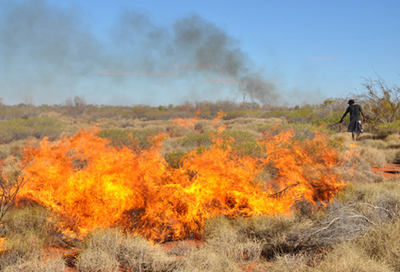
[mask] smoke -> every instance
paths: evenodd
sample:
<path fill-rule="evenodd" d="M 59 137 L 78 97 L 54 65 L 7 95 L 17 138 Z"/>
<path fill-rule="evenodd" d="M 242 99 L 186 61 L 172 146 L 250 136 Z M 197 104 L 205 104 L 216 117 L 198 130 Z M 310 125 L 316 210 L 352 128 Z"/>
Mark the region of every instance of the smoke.
<path fill-rule="evenodd" d="M 153 104 L 180 103 L 183 99 L 210 100 L 218 99 L 227 91 L 233 95 L 247 94 L 253 99 L 265 104 L 275 102 L 278 96 L 273 84 L 253 68 L 247 54 L 242 51 L 239 41 L 227 34 L 225 30 L 197 15 L 193 15 L 182 18 L 170 25 L 157 25 L 148 16 L 132 10 L 123 11 L 108 32 L 96 35 L 78 7 L 63 9 L 50 6 L 45 0 L 29 0 L 20 2 L 9 2 L 0 4 L 0 69 L 1 73 L 0 84 L 1 95 L 6 103 L 17 103 L 29 93 L 38 104 L 57 104 L 69 97 L 82 94 L 89 103 L 110 104 L 137 104 L 142 103 Z"/>

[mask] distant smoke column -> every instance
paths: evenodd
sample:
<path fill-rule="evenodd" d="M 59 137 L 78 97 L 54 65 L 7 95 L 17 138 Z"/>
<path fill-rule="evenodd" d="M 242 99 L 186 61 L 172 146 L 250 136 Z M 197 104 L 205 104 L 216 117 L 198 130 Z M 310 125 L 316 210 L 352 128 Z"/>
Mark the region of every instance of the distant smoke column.
<path fill-rule="evenodd" d="M 244 94 L 248 94 L 251 98 L 252 101 L 257 100 L 264 105 L 275 103 L 278 100 L 279 96 L 275 89 L 275 87 L 273 83 L 264 80 L 261 75 L 254 75 L 252 76 L 247 76 L 241 79 L 239 83 L 239 90 Z"/>

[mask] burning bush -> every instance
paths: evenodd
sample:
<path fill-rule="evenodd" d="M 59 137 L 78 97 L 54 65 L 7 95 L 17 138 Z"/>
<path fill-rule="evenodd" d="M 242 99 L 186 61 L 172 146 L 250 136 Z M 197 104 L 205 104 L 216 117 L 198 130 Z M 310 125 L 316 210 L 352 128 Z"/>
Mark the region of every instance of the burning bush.
<path fill-rule="evenodd" d="M 293 131 L 285 131 L 273 136 L 266 132 L 258 142 L 264 156 L 253 157 L 247 154 L 232 152 L 233 140 L 229 138 L 214 137 L 211 147 L 187 153 L 177 168 L 170 167 L 160 152 L 163 134 L 154 138 L 152 147 L 146 150 L 134 151 L 125 147 L 117 147 L 110 145 L 108 141 L 96 136 L 97 130 L 93 129 L 89 131 L 81 131 L 71 137 L 65 137 L 56 142 L 42 141 L 40 147 L 26 147 L 25 152 L 25 162 L 27 166 L 24 170 L 27 183 L 19 195 L 20 199 L 29 199 L 52 209 L 64 219 L 64 228 L 84 234 L 96 228 L 119 225 L 147 238 L 158 241 L 173 240 L 179 239 L 202 232 L 206 219 L 221 214 L 229 217 L 282 214 L 291 214 L 297 203 L 305 201 L 316 208 L 325 206 L 344 185 L 334 167 L 339 164 L 338 153 L 323 134 L 316 134 L 314 138 L 300 142 L 293 139 L 294 135 Z M 273 168 L 278 175 L 269 181 L 255 182 L 265 168 Z"/>

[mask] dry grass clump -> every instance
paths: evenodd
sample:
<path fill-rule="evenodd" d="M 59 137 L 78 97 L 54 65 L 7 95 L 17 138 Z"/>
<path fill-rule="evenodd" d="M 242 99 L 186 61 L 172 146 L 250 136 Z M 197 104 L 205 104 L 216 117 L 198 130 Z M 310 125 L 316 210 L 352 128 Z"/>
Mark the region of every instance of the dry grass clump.
<path fill-rule="evenodd" d="M 133 271 L 171 271 L 178 267 L 180 263 L 178 259 L 171 257 L 158 246 L 152 245 L 147 241 L 145 239 L 138 236 L 127 236 L 121 242 L 118 254 L 118 259 L 122 265 L 123 268 Z"/>
<path fill-rule="evenodd" d="M 105 272 L 109 272 L 118 271 L 119 267 L 119 263 L 114 256 L 111 256 L 104 251 L 98 250 L 86 250 L 81 252 L 78 257 L 76 266 L 79 271 L 86 271 L 88 272 L 92 271 Z"/>
<path fill-rule="evenodd" d="M 338 196 L 337 200 L 328 206 L 326 210 L 318 213 L 308 220 L 301 217 L 296 219 L 286 218 L 265 219 L 261 217 L 253 220 L 252 228 L 257 237 L 265 239 L 263 256 L 268 256 L 275 261 L 270 266 L 271 271 L 373 271 L 400 271 L 400 247 L 398 243 L 400 232 L 400 185 L 399 181 L 384 181 L 379 183 L 363 183 L 349 186 Z"/>
<path fill-rule="evenodd" d="M 22 271 L 27 272 L 62 272 L 66 271 L 65 267 L 65 263 L 61 256 L 50 260 L 44 260 L 42 255 L 38 257 L 24 262 L 22 262 L 14 265 L 8 266 L 3 270 L 1 271 L 8 272 L 18 272 Z"/>
<path fill-rule="evenodd" d="M 297 252 L 298 250 L 295 245 L 293 248 L 289 245 L 293 240 L 297 240 L 296 236 L 305 229 L 309 228 L 311 223 L 310 219 L 300 218 L 296 218 L 296 216 L 283 216 L 260 216 L 251 219 L 251 226 L 248 231 L 248 235 L 257 240 L 262 242 L 262 250 L 261 254 L 263 258 L 270 260 L 276 257 L 276 255 L 287 252 Z"/>
<path fill-rule="evenodd" d="M 90 234 L 82 245 L 82 249 L 77 259 L 76 263 L 76 267 L 81 271 L 115 271 L 118 269 L 119 263 L 116 257 L 118 253 L 119 243 L 120 240 L 123 236 L 121 232 L 117 230 L 112 230 L 108 229 L 103 231 L 102 230 L 98 230 Z"/>
<path fill-rule="evenodd" d="M 387 162 L 387 158 L 385 154 L 386 152 L 383 150 L 368 146 L 366 146 L 360 148 L 360 154 L 368 164 L 372 167 L 383 167 Z"/>
<path fill-rule="evenodd" d="M 393 223 L 386 223 L 379 226 L 372 231 L 367 233 L 363 238 L 356 240 L 356 245 L 365 252 L 370 259 L 377 261 L 390 267 L 395 271 L 400 271 L 400 246 L 399 242 L 400 238 L 400 220 L 397 220 Z"/>
<path fill-rule="evenodd" d="M 83 245 L 76 262 L 77 269 L 81 271 L 116 271 L 121 268 L 131 271 L 171 271 L 177 267 L 179 263 L 177 259 L 167 255 L 159 246 L 152 245 L 144 239 L 137 236 L 125 235 L 117 229 L 107 229 L 105 230 L 97 230 L 89 235 Z"/>
<path fill-rule="evenodd" d="M 13 156 L 18 157 L 22 157 L 22 147 L 26 146 L 28 140 L 31 145 L 39 144 L 37 143 L 41 142 L 37 139 L 31 139 L 27 140 L 16 140 L 6 144 L 0 144 L 0 160 Z"/>
<path fill-rule="evenodd" d="M 354 147 L 351 147 L 344 150 L 340 153 L 340 158 L 341 163 L 336 169 L 340 172 L 342 180 L 346 181 L 348 184 L 357 183 L 357 184 L 364 183 L 369 183 L 382 181 L 384 177 L 375 174 L 371 172 L 371 164 L 375 164 L 374 159 L 370 157 L 371 154 L 367 155 L 366 157 L 365 152 L 361 152 L 360 148 L 358 146 Z M 382 157 L 379 161 L 381 163 L 383 162 Z"/>
<path fill-rule="evenodd" d="M 242 218 L 231 220 L 223 216 L 217 216 L 208 221 L 205 228 L 205 236 L 207 239 L 207 246 L 217 252 L 221 255 L 226 257 L 235 262 L 256 261 L 260 260 L 262 249 L 262 242 L 254 238 L 250 237 L 247 233 L 250 227 L 251 221 Z"/>
<path fill-rule="evenodd" d="M 227 272 L 238 272 L 242 271 L 236 263 L 226 255 L 223 255 L 213 247 L 207 246 L 203 246 L 203 247 L 190 251 L 190 253 L 184 256 L 182 267 L 176 271 L 183 272 L 212 272 L 216 271 Z"/>
<path fill-rule="evenodd" d="M 392 271 L 390 267 L 381 262 L 376 261 L 365 253 L 363 249 L 357 246 L 353 243 L 343 243 L 336 246 L 333 250 L 328 252 L 323 256 L 323 260 L 319 262 L 313 267 L 309 267 L 305 270 L 292 270 L 295 271 L 306 271 L 315 272 L 319 271 L 324 272 L 347 272 L 351 271 L 364 272 L 387 272 Z"/>
<path fill-rule="evenodd" d="M 378 183 L 367 183 L 347 186 L 343 192 L 339 194 L 337 203 L 366 203 L 386 209 L 394 216 L 392 217 L 397 217 L 400 213 L 400 184 L 398 180 L 389 180 Z"/>
<path fill-rule="evenodd" d="M 282 254 L 276 256 L 273 263 L 269 269 L 268 271 L 281 272 L 306 272 L 311 271 L 310 265 L 309 267 L 310 256 L 305 254 Z"/>
<path fill-rule="evenodd" d="M 374 139 L 374 135 L 363 135 L 360 139 L 362 140 L 357 143 L 357 149 L 361 151 L 361 155 L 363 156 L 364 160 L 368 161 L 372 167 L 383 167 L 386 162 L 392 163 L 400 160 L 400 135 L 395 134 L 391 134 L 381 139 Z"/>

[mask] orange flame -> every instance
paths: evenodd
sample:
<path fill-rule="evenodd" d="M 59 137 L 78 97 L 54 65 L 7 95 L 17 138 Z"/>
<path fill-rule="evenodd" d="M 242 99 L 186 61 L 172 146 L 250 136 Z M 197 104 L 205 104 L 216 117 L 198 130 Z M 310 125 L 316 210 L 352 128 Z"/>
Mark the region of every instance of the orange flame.
<path fill-rule="evenodd" d="M 213 125 L 217 126 L 219 123 L 220 119 L 221 119 L 227 115 L 222 111 L 222 109 L 219 110 L 221 111 L 219 111 L 217 116 L 212 122 Z"/>
<path fill-rule="evenodd" d="M 305 200 L 315 205 L 322 205 L 331 200 L 335 193 L 344 186 L 334 168 L 338 163 L 338 152 L 328 145 L 324 135 L 318 135 L 313 139 L 301 143 L 293 140 L 293 131 L 286 131 L 272 137 L 265 133 L 258 143 L 265 152 L 265 157 L 261 159 L 233 152 L 230 140 L 215 139 L 211 147 L 201 152 L 195 150 L 184 157 L 180 168 L 176 169 L 169 166 L 160 153 L 163 134 L 155 138 L 153 147 L 146 151 L 136 152 L 125 147 L 117 148 L 110 145 L 108 141 L 95 136 L 96 128 L 89 131 L 80 131 L 75 136 L 63 138 L 56 142 L 51 142 L 44 138 L 39 147 L 26 147 L 24 161 L 28 164 L 24 171 L 28 183 L 20 192 L 20 199 L 29 199 L 54 210 L 65 219 L 65 229 L 83 234 L 96 228 L 111 226 L 121 226 L 155 241 L 176 240 L 201 232 L 205 222 L 211 216 L 222 214 L 230 217 L 281 214 L 290 214 L 298 201 Z M 278 176 L 264 187 L 254 181 L 266 167 L 272 167 L 278 171 Z"/>

